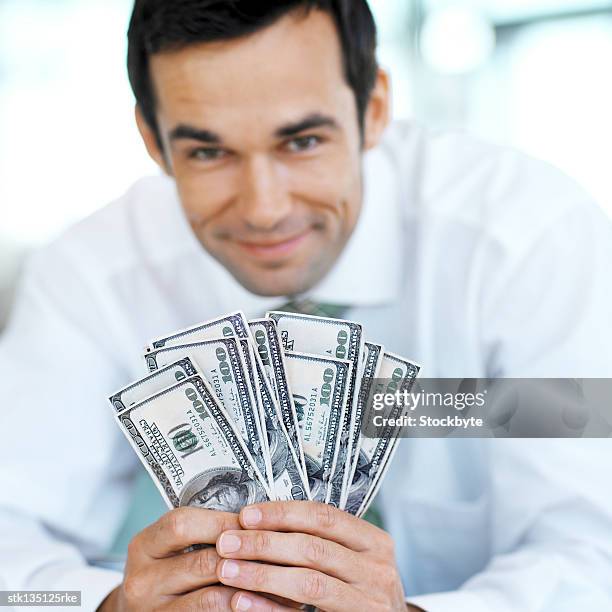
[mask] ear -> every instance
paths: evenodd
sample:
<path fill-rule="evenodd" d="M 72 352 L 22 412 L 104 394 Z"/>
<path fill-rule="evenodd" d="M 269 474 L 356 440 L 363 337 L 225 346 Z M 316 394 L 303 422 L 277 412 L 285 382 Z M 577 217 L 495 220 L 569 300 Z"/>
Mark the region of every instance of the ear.
<path fill-rule="evenodd" d="M 389 74 L 379 67 L 375 85 L 371 95 L 365 115 L 364 128 L 364 150 L 368 150 L 373 148 L 378 145 L 386 128 L 389 124 L 391 112 L 391 88 Z"/>
<path fill-rule="evenodd" d="M 139 106 L 135 105 L 135 117 L 138 129 L 149 155 L 165 174 L 172 176 L 172 171 L 164 153 L 160 148 L 155 134 L 153 130 L 149 125 L 141 111 Z"/>

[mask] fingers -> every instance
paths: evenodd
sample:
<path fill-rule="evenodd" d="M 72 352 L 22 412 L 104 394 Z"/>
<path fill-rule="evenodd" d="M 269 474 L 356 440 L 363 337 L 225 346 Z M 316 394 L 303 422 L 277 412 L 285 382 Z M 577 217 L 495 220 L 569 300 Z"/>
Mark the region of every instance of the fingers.
<path fill-rule="evenodd" d="M 216 568 L 220 558 L 213 546 L 203 549 L 159 560 L 155 564 L 154 574 L 151 569 L 147 574 L 150 585 L 148 586 L 149 592 L 159 597 L 179 595 L 218 583 Z"/>
<path fill-rule="evenodd" d="M 307 606 L 304 604 L 298 603 L 285 598 L 267 593 L 265 593 L 265 598 L 269 600 L 282 606 L 290 608 L 294 610 L 304 610 Z"/>
<path fill-rule="evenodd" d="M 240 611 L 250 610 L 252 612 L 295 612 L 297 604 L 289 607 L 256 594 L 240 592 L 233 588 L 222 586 L 216 586 L 198 590 L 183 596 L 174 599 L 162 609 L 168 612 L 183 612 L 187 610 L 205 610 L 211 612 L 225 612 L 229 610 Z"/>
<path fill-rule="evenodd" d="M 232 599 L 236 592 L 236 589 L 220 586 L 216 586 L 198 590 L 173 600 L 168 605 L 163 608 L 164 611 L 173 612 L 184 612 L 187 610 L 205 610 L 208 612 L 226 612 L 233 609 L 231 606 Z"/>
<path fill-rule="evenodd" d="M 376 527 L 343 511 L 326 504 L 298 501 L 300 502 L 272 502 L 254 505 L 243 508 L 240 514 L 240 523 L 244 529 L 254 529 L 272 531 L 299 532 L 309 534 L 333 541 L 357 552 L 363 552 L 379 546 L 392 546 L 392 542 L 387 533 Z"/>
<path fill-rule="evenodd" d="M 130 556 L 141 558 L 145 556 L 156 559 L 160 559 L 184 550 L 194 544 L 214 544 L 222 532 L 231 529 L 240 529 L 237 515 L 223 512 L 219 512 L 193 507 L 183 507 L 169 511 L 156 522 L 146 528 L 135 537 L 130 544 Z"/>
<path fill-rule="evenodd" d="M 224 532 L 217 542 L 217 551 L 220 556 L 225 558 L 264 561 L 272 564 L 304 567 L 318 570 L 346 582 L 353 582 L 364 570 L 362 559 L 359 554 L 335 542 L 314 536 L 298 533 L 284 533 L 250 530 Z"/>
<path fill-rule="evenodd" d="M 263 593 L 268 593 L 299 602 L 313 605 L 329 612 L 340 612 L 358 610 L 363 602 L 363 595 L 350 585 L 315 570 L 291 567 L 282 567 L 247 561 L 222 560 L 217 568 L 218 576 L 221 583 L 241 590 Z"/>
<path fill-rule="evenodd" d="M 301 610 L 302 606 L 294 603 L 289 606 L 281 603 L 277 601 L 259 596 L 251 592 L 242 592 L 238 591 L 232 598 L 231 603 L 231 609 L 238 612 L 242 612 L 247 610 L 250 612 L 295 612 L 296 608 Z"/>

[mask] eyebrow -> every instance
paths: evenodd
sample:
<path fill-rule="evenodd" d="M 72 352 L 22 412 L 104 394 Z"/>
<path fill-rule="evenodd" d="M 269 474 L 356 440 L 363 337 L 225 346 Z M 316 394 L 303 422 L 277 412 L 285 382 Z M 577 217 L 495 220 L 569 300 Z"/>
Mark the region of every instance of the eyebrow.
<path fill-rule="evenodd" d="M 317 113 L 314 113 L 296 122 L 287 124 L 278 128 L 275 132 L 276 138 L 288 138 L 310 129 L 326 127 L 336 130 L 340 127 L 334 118 Z M 218 134 L 209 130 L 199 128 L 185 124 L 180 124 L 170 131 L 169 137 L 171 141 L 182 140 L 186 139 L 191 140 L 196 140 L 208 144 L 219 144 L 223 141 Z"/>
<path fill-rule="evenodd" d="M 211 131 L 194 127 L 186 124 L 180 124 L 172 130 L 169 135 L 170 140 L 172 141 L 184 139 L 196 140 L 204 143 L 213 144 L 217 144 L 221 143 L 221 139 L 219 135 Z"/>
<path fill-rule="evenodd" d="M 279 128 L 275 132 L 275 136 L 279 138 L 287 138 L 298 134 L 304 131 L 315 128 L 328 127 L 335 130 L 339 129 L 338 123 L 331 117 L 318 113 L 314 113 L 296 122 L 285 125 Z"/>

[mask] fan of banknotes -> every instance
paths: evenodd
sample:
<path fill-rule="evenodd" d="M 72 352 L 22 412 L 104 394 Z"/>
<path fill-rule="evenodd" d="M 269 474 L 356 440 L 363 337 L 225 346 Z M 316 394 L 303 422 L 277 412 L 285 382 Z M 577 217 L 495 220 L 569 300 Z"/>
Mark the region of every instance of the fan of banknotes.
<path fill-rule="evenodd" d="M 144 356 L 149 375 L 109 397 L 117 422 L 140 458 L 170 508 L 188 505 L 237 513 L 244 505 L 271 500 L 313 500 L 331 504 L 358 516 L 363 515 L 376 494 L 397 443 L 397 432 L 386 432 L 380 439 L 362 436 L 362 414 L 375 384 L 382 387 L 381 392 L 410 389 L 420 370 L 418 365 L 366 340 L 362 326 L 356 322 L 282 312 L 270 312 L 262 319 L 247 321 L 239 311 L 152 341 Z"/>

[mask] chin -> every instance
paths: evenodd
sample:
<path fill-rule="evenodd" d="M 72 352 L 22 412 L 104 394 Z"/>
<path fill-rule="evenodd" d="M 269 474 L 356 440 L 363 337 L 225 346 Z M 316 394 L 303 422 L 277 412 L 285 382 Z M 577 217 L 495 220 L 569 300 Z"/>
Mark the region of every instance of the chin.
<path fill-rule="evenodd" d="M 207 246 L 204 240 L 199 240 L 211 256 L 217 260 L 247 291 L 262 297 L 278 297 L 299 295 L 307 292 L 319 283 L 331 269 L 341 252 L 347 240 L 336 242 L 320 240 L 309 248 L 303 248 L 292 256 L 266 260 L 248 256 L 236 249 L 213 243 Z"/>
<path fill-rule="evenodd" d="M 240 284 L 253 294 L 264 297 L 289 296 L 305 293 L 319 282 L 328 270 L 315 274 L 312 269 L 301 269 L 293 267 L 281 267 L 277 269 L 266 268 L 234 269 L 228 267 L 229 271 Z"/>

